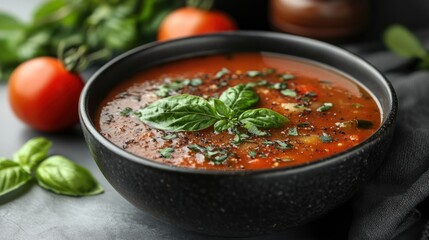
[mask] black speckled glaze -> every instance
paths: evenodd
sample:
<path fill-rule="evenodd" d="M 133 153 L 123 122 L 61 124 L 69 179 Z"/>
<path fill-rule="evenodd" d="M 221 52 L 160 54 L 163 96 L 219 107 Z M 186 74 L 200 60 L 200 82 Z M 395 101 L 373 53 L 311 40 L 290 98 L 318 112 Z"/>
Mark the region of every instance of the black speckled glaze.
<path fill-rule="evenodd" d="M 390 84 L 380 73 L 367 63 L 349 52 L 328 44 L 305 38 L 283 34 L 264 32 L 243 32 L 239 31 L 177 40 L 168 42 L 148 44 L 130 51 L 112 60 L 96 73 L 87 84 L 81 96 L 79 109 L 83 131 L 90 150 L 99 167 L 107 179 L 118 192 L 134 205 L 161 220 L 186 229 L 211 235 L 240 237 L 283 231 L 287 228 L 303 224 L 318 217 L 349 199 L 357 190 L 375 171 L 382 161 L 392 138 L 397 107 L 397 100 L 393 89 Z M 114 86 L 140 71 L 160 63 L 191 57 L 223 52 L 237 52 L 240 51 L 259 51 L 285 54 L 306 58 L 329 65 L 357 79 L 369 89 L 379 101 L 383 114 L 382 126 L 374 135 L 360 145 L 340 154 L 305 165 L 295 167 L 254 171 L 232 172 L 210 171 L 173 167 L 138 157 L 119 148 L 99 134 L 95 128 L 92 118 L 101 101 Z"/>

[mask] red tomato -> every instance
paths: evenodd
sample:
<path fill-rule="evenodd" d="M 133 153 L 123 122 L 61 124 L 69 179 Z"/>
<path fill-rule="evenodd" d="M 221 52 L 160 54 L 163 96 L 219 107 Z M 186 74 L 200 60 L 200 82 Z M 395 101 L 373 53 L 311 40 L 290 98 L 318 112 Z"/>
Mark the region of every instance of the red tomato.
<path fill-rule="evenodd" d="M 184 7 L 176 10 L 169 14 L 161 23 L 158 33 L 158 40 L 166 40 L 183 37 L 191 36 L 224 31 L 236 30 L 237 28 L 234 20 L 224 13 L 217 11 L 209 11 L 191 7 Z"/>
<path fill-rule="evenodd" d="M 49 57 L 40 57 L 25 62 L 16 68 L 11 75 L 8 85 L 9 101 L 12 109 L 18 118 L 33 128 L 42 131 L 51 132 L 63 130 L 73 126 L 78 122 L 78 103 L 80 94 L 84 85 L 83 81 L 78 74 L 69 72 L 65 67 L 62 62 L 57 59 Z"/>

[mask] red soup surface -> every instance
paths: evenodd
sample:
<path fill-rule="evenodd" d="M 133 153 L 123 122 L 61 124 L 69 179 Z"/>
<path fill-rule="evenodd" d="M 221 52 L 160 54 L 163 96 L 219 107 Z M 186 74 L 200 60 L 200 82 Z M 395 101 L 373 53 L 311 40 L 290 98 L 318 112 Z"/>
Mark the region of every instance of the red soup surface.
<path fill-rule="evenodd" d="M 236 53 L 225 55 L 217 55 L 187 59 L 169 63 L 151 68 L 122 83 L 110 92 L 99 108 L 95 121 L 101 134 L 119 147 L 129 152 L 144 158 L 170 165 L 191 168 L 214 170 L 241 170 L 274 168 L 304 164 L 339 153 L 359 144 L 370 136 L 380 127 L 381 115 L 378 105 L 369 92 L 346 76 L 325 66 L 296 58 L 280 55 L 261 53 Z M 215 98 L 219 98 L 224 91 L 242 83 L 260 99 L 247 109 L 267 108 L 288 118 L 289 122 L 275 128 L 258 127 L 251 129 L 247 126 L 230 118 L 226 121 L 236 122 L 226 131 L 215 131 L 213 126 L 197 131 L 163 131 L 152 126 L 159 126 L 141 120 L 142 114 L 141 110 L 160 99 L 185 94 L 200 96 L 210 102 Z M 232 116 L 236 110 L 232 109 Z"/>

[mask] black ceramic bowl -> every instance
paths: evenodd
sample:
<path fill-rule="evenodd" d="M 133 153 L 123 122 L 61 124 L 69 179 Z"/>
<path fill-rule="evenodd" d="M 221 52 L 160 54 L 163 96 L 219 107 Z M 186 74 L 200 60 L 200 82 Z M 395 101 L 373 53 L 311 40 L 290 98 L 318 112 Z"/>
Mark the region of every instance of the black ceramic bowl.
<path fill-rule="evenodd" d="M 130 51 L 112 60 L 98 71 L 86 85 L 82 94 L 79 108 L 84 135 L 93 156 L 104 175 L 111 184 L 120 194 L 137 207 L 161 220 L 186 229 L 212 235 L 227 236 L 248 236 L 283 231 L 287 228 L 303 224 L 320 216 L 349 199 L 357 190 L 374 172 L 381 162 L 388 148 L 393 132 L 397 105 L 395 93 L 388 81 L 376 70 L 363 60 L 346 51 L 331 45 L 310 39 L 283 34 L 264 32 L 231 32 L 145 45 Z M 212 171 L 182 168 L 166 165 L 136 156 L 121 149 L 102 136 L 96 129 L 92 120 L 101 101 L 112 88 L 122 81 L 145 69 L 158 64 L 186 58 L 224 52 L 238 52 L 241 51 L 259 51 L 284 54 L 305 58 L 331 66 L 358 80 L 372 92 L 380 104 L 383 115 L 382 126 L 374 135 L 354 148 L 331 157 L 296 167 L 250 171 Z"/>

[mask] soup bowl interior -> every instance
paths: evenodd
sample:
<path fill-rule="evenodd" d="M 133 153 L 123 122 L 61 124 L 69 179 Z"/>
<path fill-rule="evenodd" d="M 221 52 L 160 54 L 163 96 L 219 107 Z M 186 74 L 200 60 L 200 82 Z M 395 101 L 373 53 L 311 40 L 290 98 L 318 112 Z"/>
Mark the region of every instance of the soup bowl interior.
<path fill-rule="evenodd" d="M 130 51 L 114 59 L 99 70 L 86 85 L 82 94 L 79 108 L 84 135 L 94 159 L 106 178 L 119 193 L 136 206 L 161 220 L 186 229 L 212 235 L 225 236 L 249 236 L 283 231 L 287 228 L 300 225 L 317 218 L 350 198 L 364 182 L 368 180 L 380 164 L 388 148 L 393 132 L 397 106 L 395 94 L 391 86 L 379 72 L 363 60 L 346 51 L 331 45 L 313 40 L 284 34 L 261 32 L 231 32 L 177 40 L 168 42 L 148 44 Z M 357 146 L 339 154 L 304 165 L 285 168 L 250 171 L 210 171 L 198 169 L 189 169 L 171 166 L 138 157 L 121 149 L 102 136 L 95 127 L 93 120 L 102 101 L 115 86 L 144 70 L 163 63 L 194 57 L 233 52 L 263 52 L 289 55 L 306 59 L 327 65 L 357 80 L 369 90 L 378 102 L 382 113 L 382 125 L 371 137 Z"/>

